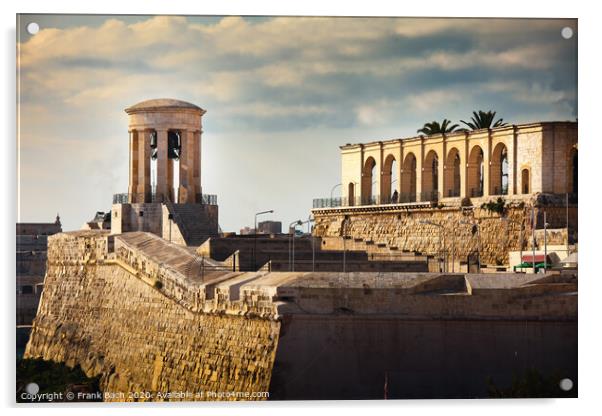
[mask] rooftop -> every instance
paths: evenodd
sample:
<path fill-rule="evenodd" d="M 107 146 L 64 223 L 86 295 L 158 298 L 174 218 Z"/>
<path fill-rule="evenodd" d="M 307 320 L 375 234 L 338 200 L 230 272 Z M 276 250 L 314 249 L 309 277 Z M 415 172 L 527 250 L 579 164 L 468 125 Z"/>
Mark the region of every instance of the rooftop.
<path fill-rule="evenodd" d="M 191 103 L 180 100 L 168 98 L 162 98 L 158 99 L 152 99 L 143 101 L 136 104 L 125 109 L 125 112 L 129 114 L 140 111 L 178 108 L 179 109 L 190 109 L 205 112 L 203 109 Z"/>

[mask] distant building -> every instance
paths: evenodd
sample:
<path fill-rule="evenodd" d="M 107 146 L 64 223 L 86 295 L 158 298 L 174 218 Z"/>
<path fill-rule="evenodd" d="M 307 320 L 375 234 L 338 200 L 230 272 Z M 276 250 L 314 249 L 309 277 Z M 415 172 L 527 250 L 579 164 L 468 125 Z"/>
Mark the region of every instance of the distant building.
<path fill-rule="evenodd" d="M 111 230 L 111 212 L 97 211 L 94 217 L 91 221 L 85 222 L 81 229 L 88 230 L 101 230 L 106 229 Z"/>
<path fill-rule="evenodd" d="M 62 227 L 58 213 L 54 223 L 16 223 L 16 313 L 17 335 L 17 346 L 18 352 L 22 352 L 28 339 L 32 323 L 35 318 L 44 284 L 44 278 L 46 271 L 47 249 L 47 236 L 62 232 Z"/>
<path fill-rule="evenodd" d="M 247 226 L 245 227 L 240 229 L 239 235 L 250 235 L 255 234 L 255 229 Z"/>
<path fill-rule="evenodd" d="M 261 234 L 278 234 L 282 233 L 282 223 L 279 221 L 264 221 L 258 223 L 258 233 Z"/>

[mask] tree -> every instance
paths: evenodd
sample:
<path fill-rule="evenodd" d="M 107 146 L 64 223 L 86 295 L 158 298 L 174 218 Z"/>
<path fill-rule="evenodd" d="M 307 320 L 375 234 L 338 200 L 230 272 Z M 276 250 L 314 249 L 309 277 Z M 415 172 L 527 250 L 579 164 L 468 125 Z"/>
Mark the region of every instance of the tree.
<path fill-rule="evenodd" d="M 440 125 L 437 121 L 433 121 L 429 123 L 425 123 L 423 127 L 416 132 L 426 135 L 440 134 L 445 133 L 449 133 L 454 131 L 458 128 L 458 124 L 454 124 L 450 126 L 451 121 L 445 118 Z"/>
<path fill-rule="evenodd" d="M 473 116 L 470 123 L 460 119 L 461 122 L 470 128 L 470 130 L 477 130 L 482 129 L 499 127 L 507 125 L 507 123 L 504 123 L 502 117 L 494 122 L 496 112 L 490 110 L 486 112 L 479 109 L 478 113 L 475 111 L 473 111 Z"/>

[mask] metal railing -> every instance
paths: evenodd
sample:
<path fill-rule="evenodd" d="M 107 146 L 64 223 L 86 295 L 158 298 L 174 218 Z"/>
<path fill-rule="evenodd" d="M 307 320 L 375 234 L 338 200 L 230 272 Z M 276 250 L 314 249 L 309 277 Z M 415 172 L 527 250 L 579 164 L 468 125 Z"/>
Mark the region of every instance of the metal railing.
<path fill-rule="evenodd" d="M 146 194 L 142 193 L 118 193 L 113 195 L 113 204 L 125 204 L 135 202 L 141 202 L 141 201 L 153 203 L 161 202 L 165 203 L 170 201 L 168 197 L 164 195 L 151 192 Z M 217 195 L 209 194 L 195 194 L 195 203 L 206 205 L 217 205 Z"/>
<path fill-rule="evenodd" d="M 377 195 L 368 197 L 358 197 L 350 198 L 346 197 L 326 198 L 321 198 L 313 199 L 313 208 L 329 208 L 346 207 L 359 206 L 382 205 L 418 202 L 416 194 L 412 193 L 401 193 L 391 196 L 381 196 Z M 421 192 L 419 201 L 424 202 L 435 202 L 439 200 L 439 192 Z"/>
<path fill-rule="evenodd" d="M 483 195 L 483 190 L 479 188 L 471 188 L 470 191 L 470 196 L 473 197 L 482 197 Z"/>
<path fill-rule="evenodd" d="M 423 191 L 425 192 L 421 192 L 421 196 L 420 201 L 428 201 L 435 202 L 439 201 L 439 192 L 435 191 Z"/>

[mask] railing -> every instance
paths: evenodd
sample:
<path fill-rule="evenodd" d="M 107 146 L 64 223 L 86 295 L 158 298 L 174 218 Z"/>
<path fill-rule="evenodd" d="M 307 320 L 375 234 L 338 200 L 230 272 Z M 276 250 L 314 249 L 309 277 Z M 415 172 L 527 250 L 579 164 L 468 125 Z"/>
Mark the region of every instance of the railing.
<path fill-rule="evenodd" d="M 161 194 L 160 194 L 150 192 L 146 194 L 142 193 L 119 193 L 113 195 L 113 204 L 125 204 L 135 202 L 147 202 L 154 203 L 161 202 L 165 203 L 169 201 L 169 198 Z M 206 205 L 217 205 L 217 195 L 207 194 L 196 194 L 195 203 Z"/>
<path fill-rule="evenodd" d="M 424 191 L 426 192 L 421 192 L 421 196 L 420 200 L 422 201 L 426 201 L 437 202 L 439 199 L 439 193 L 436 191 Z"/>
<path fill-rule="evenodd" d="M 344 207 L 359 206 L 380 205 L 397 204 L 417 202 L 416 194 L 412 193 L 403 193 L 390 196 L 384 196 L 358 197 L 350 198 L 346 197 L 326 198 L 313 199 L 313 208 L 331 208 Z M 439 192 L 423 192 L 421 195 L 420 201 L 425 202 L 435 202 L 439 200 Z"/>
<path fill-rule="evenodd" d="M 471 188 L 470 191 L 470 196 L 473 197 L 482 197 L 483 195 L 483 190 L 479 188 Z"/>
<path fill-rule="evenodd" d="M 494 186 L 492 195 L 507 195 L 508 193 L 508 188 L 507 184 L 506 184 L 501 187 L 501 188 L 497 186 Z"/>

